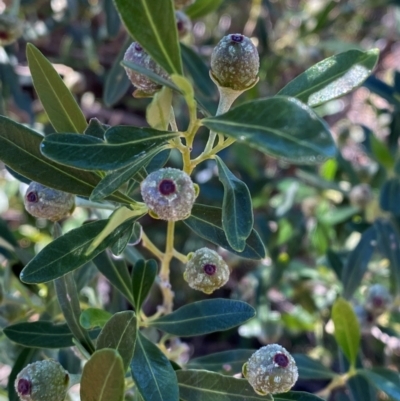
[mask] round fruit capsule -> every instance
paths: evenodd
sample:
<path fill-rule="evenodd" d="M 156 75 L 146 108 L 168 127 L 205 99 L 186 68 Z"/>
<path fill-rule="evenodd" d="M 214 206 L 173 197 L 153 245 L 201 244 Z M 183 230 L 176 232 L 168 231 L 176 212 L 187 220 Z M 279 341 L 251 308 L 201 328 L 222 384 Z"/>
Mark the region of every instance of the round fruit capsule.
<path fill-rule="evenodd" d="M 59 363 L 53 360 L 43 360 L 27 365 L 24 369 L 19 372 L 15 381 L 15 389 L 22 401 L 62 401 L 65 399 L 69 383 L 69 374 Z"/>
<path fill-rule="evenodd" d="M 380 284 L 374 284 L 368 288 L 366 296 L 366 303 L 365 308 L 369 311 L 376 316 L 381 314 L 385 312 L 391 305 L 393 300 L 391 295 L 386 287 Z"/>
<path fill-rule="evenodd" d="M 23 22 L 19 19 L 13 15 L 4 13 L 5 14 L 0 14 L 0 46 L 10 45 L 18 39 L 22 35 L 23 31 Z"/>
<path fill-rule="evenodd" d="M 124 57 L 124 61 L 127 61 L 142 67 L 158 75 L 163 78 L 168 79 L 168 75 L 165 70 L 160 67 L 142 47 L 139 43 L 133 42 L 126 51 Z M 127 75 L 132 84 L 139 90 L 142 96 L 151 96 L 163 87 L 146 76 L 127 67 L 124 67 Z"/>
<path fill-rule="evenodd" d="M 72 194 L 50 188 L 36 182 L 31 182 L 24 196 L 24 203 L 26 211 L 35 217 L 48 219 L 52 221 L 57 221 L 68 216 L 74 209 L 75 205 L 75 196 Z"/>
<path fill-rule="evenodd" d="M 191 288 L 202 291 L 207 294 L 210 294 L 225 284 L 229 280 L 230 271 L 228 266 L 218 253 L 208 248 L 202 248 L 189 255 L 189 261 L 187 262 L 184 274 L 184 278 L 188 283 Z"/>
<path fill-rule="evenodd" d="M 185 219 L 189 216 L 196 197 L 195 187 L 189 175 L 179 169 L 169 168 L 164 168 L 150 173 L 141 184 L 141 192 L 143 200 L 150 210 L 152 215 L 161 219 L 169 221 L 176 221 Z"/>
<path fill-rule="evenodd" d="M 255 392 L 261 395 L 281 393 L 289 391 L 297 381 L 298 377 L 298 370 L 295 361 L 289 352 L 284 348 L 277 344 L 270 344 L 261 348 L 251 356 L 248 362 L 243 365 L 243 374 L 247 379 Z"/>
<path fill-rule="evenodd" d="M 248 89 L 254 85 L 258 80 L 259 64 L 259 56 L 256 47 L 249 38 L 241 34 L 230 34 L 221 39 L 221 40 L 213 50 L 211 58 L 211 76 L 221 87 L 228 88 L 238 91 L 243 91 Z"/>

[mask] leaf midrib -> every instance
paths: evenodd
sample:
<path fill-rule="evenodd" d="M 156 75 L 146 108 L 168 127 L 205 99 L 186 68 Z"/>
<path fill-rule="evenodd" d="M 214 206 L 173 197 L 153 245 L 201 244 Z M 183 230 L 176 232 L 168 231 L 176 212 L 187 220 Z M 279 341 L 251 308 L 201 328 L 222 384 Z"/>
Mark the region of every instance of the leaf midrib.
<path fill-rule="evenodd" d="M 343 72 L 333 75 L 333 79 L 329 78 L 323 81 L 319 84 L 314 87 L 318 89 L 312 90 L 307 89 L 302 92 L 295 94 L 290 94 L 290 93 L 286 96 L 292 96 L 296 98 L 299 98 L 305 94 L 309 93 L 312 94 L 319 90 L 320 85 L 324 85 L 328 82 L 332 82 L 338 77 L 343 75 Z M 364 55 L 365 57 L 358 63 L 354 63 L 357 64 L 361 64 L 365 62 L 372 55 Z M 284 91 L 285 87 L 276 95 L 287 95 Z M 347 68 L 346 72 L 350 70 L 348 69 Z M 372 69 L 368 69 L 369 72 Z M 354 64 L 352 64 L 353 68 Z M 308 102 L 308 97 L 307 100 Z"/>
<path fill-rule="evenodd" d="M 47 83 L 57 101 L 64 113 L 72 127 L 74 127 L 76 133 L 80 133 L 78 128 L 75 125 L 69 114 L 65 108 L 63 104 L 59 99 L 57 92 L 57 91 L 54 90 L 53 86 L 45 73 L 45 72 L 40 63 L 35 50 L 30 46 L 28 46 L 28 50 L 31 54 L 40 70 L 42 77 Z M 35 80 L 32 74 L 32 78 L 35 83 Z M 36 87 L 38 84 L 38 82 L 36 82 Z M 77 109 L 79 109 L 80 110 L 78 106 Z"/>

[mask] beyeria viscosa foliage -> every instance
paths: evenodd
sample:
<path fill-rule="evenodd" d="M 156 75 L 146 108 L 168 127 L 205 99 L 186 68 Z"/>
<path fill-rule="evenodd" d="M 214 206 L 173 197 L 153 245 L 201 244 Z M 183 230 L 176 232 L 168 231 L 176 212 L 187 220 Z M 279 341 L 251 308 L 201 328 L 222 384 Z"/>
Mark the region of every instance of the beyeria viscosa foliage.
<path fill-rule="evenodd" d="M 165 70 L 160 67 L 146 52 L 139 43 L 133 42 L 126 51 L 124 57 L 124 61 L 128 61 L 145 68 L 164 78 L 168 78 L 168 75 Z M 136 88 L 143 92 L 143 95 L 152 96 L 156 92 L 161 89 L 161 85 L 158 84 L 150 79 L 146 76 L 126 67 L 125 70 L 129 79 Z"/>
<path fill-rule="evenodd" d="M 24 369 L 19 372 L 15 381 L 15 388 L 19 396 L 22 401 L 64 401 L 67 392 L 69 381 L 69 374 L 59 363 L 54 360 L 43 360 L 27 365 Z"/>
<path fill-rule="evenodd" d="M 289 352 L 283 347 L 277 344 L 271 344 L 261 348 L 252 355 L 247 363 L 243 365 L 243 374 L 257 393 L 263 395 L 270 393 L 272 394 L 285 392 L 289 391 L 296 382 L 298 378 L 298 370 L 295 361 Z"/>
<path fill-rule="evenodd" d="M 24 202 L 26 210 L 35 217 L 48 219 L 54 222 L 66 217 L 74 210 L 75 204 L 75 196 L 71 194 L 50 188 L 36 182 L 31 182 L 24 196 Z"/>
<path fill-rule="evenodd" d="M 211 58 L 211 74 L 214 79 L 220 86 L 232 89 L 238 91 L 243 91 L 254 85 L 258 81 L 259 63 L 259 57 L 257 49 L 249 38 L 241 34 L 229 34 L 221 39 L 221 40 L 213 50 Z"/>
<path fill-rule="evenodd" d="M 163 168 L 148 175 L 145 180 L 141 183 L 141 193 L 144 201 L 151 211 L 157 215 L 161 220 L 174 221 L 183 220 L 189 216 L 196 197 L 194 185 L 189 175 L 180 170 L 172 168 Z"/>
<path fill-rule="evenodd" d="M 189 256 L 189 261 L 187 262 L 184 274 L 184 278 L 188 283 L 191 288 L 201 291 L 207 294 L 210 294 L 222 286 L 228 281 L 230 273 L 229 267 L 218 253 L 208 248 L 201 248 Z"/>

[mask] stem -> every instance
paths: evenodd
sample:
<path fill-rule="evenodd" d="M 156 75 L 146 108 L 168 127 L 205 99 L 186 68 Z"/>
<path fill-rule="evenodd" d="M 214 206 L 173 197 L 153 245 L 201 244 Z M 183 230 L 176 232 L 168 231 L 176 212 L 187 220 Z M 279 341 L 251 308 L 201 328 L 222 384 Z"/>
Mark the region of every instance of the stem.
<path fill-rule="evenodd" d="M 95 348 L 86 330 L 82 328 L 79 322 L 79 318 L 81 313 L 79 298 L 73 274 L 72 272 L 71 272 L 55 280 L 54 281 L 55 288 L 59 304 L 67 324 L 74 336 L 90 354 L 94 352 Z M 53 238 L 55 239 L 61 236 L 61 228 L 58 223 L 54 224 Z"/>
<path fill-rule="evenodd" d="M 143 231 L 142 234 L 142 245 L 155 255 L 160 261 L 162 261 L 164 257 L 164 255 L 153 243 Z"/>
<path fill-rule="evenodd" d="M 173 256 L 184 264 L 186 264 L 188 260 L 187 256 L 186 256 L 183 254 L 174 249 L 173 252 Z"/>
<path fill-rule="evenodd" d="M 171 285 L 169 281 L 170 267 L 170 262 L 173 256 L 174 249 L 173 245 L 174 241 L 174 235 L 175 221 L 169 221 L 167 229 L 166 248 L 162 261 L 161 267 L 159 275 L 160 281 L 160 288 L 164 298 L 163 305 L 164 313 L 167 314 L 172 312 L 173 304 L 173 300 L 174 294 L 171 289 Z"/>
<path fill-rule="evenodd" d="M 220 94 L 219 104 L 217 109 L 216 116 L 220 115 L 228 111 L 233 103 L 237 98 L 244 91 L 238 91 L 228 88 L 217 86 Z M 213 131 L 210 131 L 209 137 L 203 153 L 206 154 L 210 152 L 214 144 L 217 133 Z"/>

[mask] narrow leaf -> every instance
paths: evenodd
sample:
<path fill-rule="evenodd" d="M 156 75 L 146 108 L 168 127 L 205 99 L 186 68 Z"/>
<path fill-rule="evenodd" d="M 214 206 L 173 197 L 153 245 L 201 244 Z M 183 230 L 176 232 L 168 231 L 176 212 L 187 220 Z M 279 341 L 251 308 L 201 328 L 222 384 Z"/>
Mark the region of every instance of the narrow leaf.
<path fill-rule="evenodd" d="M 154 148 L 143 154 L 138 156 L 135 161 L 126 167 L 120 169 L 116 171 L 113 171 L 106 175 L 99 183 L 93 191 L 90 197 L 91 201 L 99 201 L 109 196 L 119 189 L 118 188 L 133 177 L 156 156 L 167 149 L 167 146 Z"/>
<path fill-rule="evenodd" d="M 140 333 L 138 332 L 134 355 L 130 366 L 133 379 L 144 401 L 179 401 L 178 385 L 176 375 L 169 361 L 159 348 Z"/>
<path fill-rule="evenodd" d="M 333 306 L 332 311 L 332 318 L 335 329 L 334 335 L 337 342 L 349 362 L 351 366 L 355 366 L 358 351 L 360 343 L 360 329 L 358 321 L 352 306 L 347 301 L 340 297 Z"/>
<path fill-rule="evenodd" d="M 83 328 L 88 329 L 98 327 L 102 328 L 106 323 L 112 316 L 110 313 L 102 309 L 94 308 L 86 308 L 81 314 L 79 320 L 80 324 Z"/>
<path fill-rule="evenodd" d="M 139 260 L 134 266 L 132 272 L 132 284 L 134 301 L 134 305 L 137 311 L 139 311 L 144 301 L 148 295 L 156 277 L 158 268 L 157 263 L 153 260 Z"/>
<path fill-rule="evenodd" d="M 202 17 L 218 9 L 218 8 L 224 0 L 196 0 L 195 2 L 186 9 L 185 8 L 185 13 L 192 19 L 197 19 Z"/>
<path fill-rule="evenodd" d="M 129 0 L 115 0 L 116 7 L 128 31 L 141 45 L 150 55 L 153 59 L 169 73 L 182 74 L 182 68 L 180 56 L 180 51 L 177 32 L 173 5 L 171 0 L 159 0 L 155 1 L 149 0 L 138 0 L 133 2 Z"/>
<path fill-rule="evenodd" d="M 370 260 L 375 250 L 377 237 L 376 228 L 372 226 L 363 232 L 362 236 L 359 242 L 348 257 L 342 271 L 341 281 L 342 281 L 344 289 L 343 294 L 344 298 L 350 299 L 360 284 L 363 277 L 367 269 Z"/>
<path fill-rule="evenodd" d="M 236 373 L 241 373 L 243 364 L 248 361 L 248 360 L 256 350 L 248 349 L 237 349 L 235 350 L 224 351 L 204 356 L 191 359 L 187 365 L 188 369 L 202 369 L 219 373 L 227 375 L 232 375 Z"/>
<path fill-rule="evenodd" d="M 83 133 L 87 126 L 86 120 L 76 101 L 52 65 L 34 45 L 28 43 L 26 49 L 26 53 L 30 70 L 35 88 L 52 125 L 57 132 L 64 132 Z"/>
<path fill-rule="evenodd" d="M 189 218 L 183 221 L 190 228 L 201 237 L 230 251 L 231 252 L 244 258 L 259 260 L 265 257 L 265 249 L 262 241 L 257 232 L 253 229 L 246 241 L 246 246 L 242 252 L 235 251 L 229 244 L 222 226 L 222 210 L 219 208 L 198 204 L 194 204 Z"/>
<path fill-rule="evenodd" d="M 93 240 L 106 226 L 109 220 L 102 220 L 86 224 L 81 227 L 72 230 L 52 242 L 43 249 L 25 266 L 20 275 L 21 280 L 29 284 L 47 282 L 53 280 L 76 269 L 91 260 L 110 245 L 116 241 L 120 234 L 128 225 L 133 224 L 132 220 L 126 222 L 119 227 L 104 240 L 96 249 L 92 254 L 86 256 L 86 252 Z"/>
<path fill-rule="evenodd" d="M 318 117 L 313 110 L 295 98 L 277 96 L 270 98 L 257 100 L 246 103 L 219 116 L 203 119 L 202 123 L 211 130 L 227 135 L 245 144 L 269 155 L 280 158 L 292 163 L 303 164 L 313 164 L 320 163 L 336 155 L 336 148 L 328 127 L 325 122 Z"/>
<path fill-rule="evenodd" d="M 380 206 L 383 211 L 391 212 L 395 217 L 400 216 L 400 202 L 396 201 L 398 200 L 400 195 L 400 179 L 396 177 L 395 178 L 391 178 L 385 181 L 381 188 L 380 197 Z"/>
<path fill-rule="evenodd" d="M 132 359 L 136 342 L 137 324 L 135 313 L 131 311 L 125 311 L 114 314 L 111 318 L 105 325 L 99 335 L 97 340 L 96 347 L 97 350 L 105 348 L 111 348 L 117 350 L 121 357 L 126 371 L 127 370 Z"/>
<path fill-rule="evenodd" d="M 169 140 L 177 136 L 177 132 L 160 131 L 149 128 L 123 127 L 112 127 L 106 133 L 107 142 L 102 141 L 94 137 L 72 134 L 53 134 L 46 136 L 42 143 L 41 148 L 42 153 L 47 157 L 59 163 L 78 168 L 89 170 L 115 170 L 126 166 L 144 155 L 151 150 L 164 144 Z"/>
<path fill-rule="evenodd" d="M 125 373 L 122 359 L 116 350 L 108 349 L 103 349 L 95 352 L 84 366 L 80 386 L 80 393 L 81 401 L 124 401 L 125 377 Z"/>
<path fill-rule="evenodd" d="M 149 322 L 150 325 L 168 333 L 178 336 L 193 336 L 205 334 L 213 332 L 227 330 L 243 323 L 255 316 L 255 310 L 245 302 L 225 299 L 210 299 L 196 302 L 186 305 L 171 313 L 155 320 Z"/>
<path fill-rule="evenodd" d="M 335 373 L 326 367 L 320 362 L 309 357 L 303 354 L 294 354 L 292 355 L 296 362 L 300 379 L 333 379 L 336 375 Z"/>
<path fill-rule="evenodd" d="M 164 87 L 154 95 L 152 101 L 148 106 L 146 110 L 146 119 L 150 126 L 155 129 L 162 130 L 167 130 L 168 128 L 171 115 L 172 99 L 172 93 L 171 89 L 167 87 Z"/>
<path fill-rule="evenodd" d="M 137 222 L 132 225 L 132 227 L 128 227 L 118 239 L 111 247 L 111 251 L 114 255 L 119 256 L 125 249 L 127 245 L 132 243 L 136 244 L 140 241 L 142 234 L 142 226 Z"/>
<path fill-rule="evenodd" d="M 371 73 L 378 60 L 379 54 L 379 49 L 374 49 L 364 52 L 357 50 L 350 50 L 328 58 L 316 64 L 308 69 L 286 85 L 278 94 L 282 95 L 295 97 L 313 107 L 317 106 L 331 100 L 344 95 L 362 84 Z"/>
<path fill-rule="evenodd" d="M 202 370 L 178 370 L 176 373 L 179 385 L 179 398 L 183 401 L 202 401 L 206 400 L 221 401 L 273 401 L 275 398 L 270 394 L 261 396 L 256 393 L 246 379 L 240 379 Z"/>
<path fill-rule="evenodd" d="M 357 373 L 364 377 L 374 386 L 379 390 L 384 392 L 395 401 L 400 401 L 400 382 L 399 373 L 395 371 L 389 369 L 383 368 L 374 368 L 372 369 L 362 369 L 357 371 Z"/>
<path fill-rule="evenodd" d="M 52 188 L 88 197 L 93 190 L 100 181 L 100 177 L 93 173 L 63 166 L 52 161 L 42 155 L 39 148 L 44 137 L 32 130 L 5 117 L 0 116 L 0 159 L 8 166 L 21 175 L 35 181 Z M 120 193 L 110 196 L 110 200 L 126 203 L 130 203 L 131 199 L 123 194 Z"/>
<path fill-rule="evenodd" d="M 274 395 L 274 401 L 323 401 L 323 399 L 313 394 L 305 392 L 301 392 L 294 391 L 290 392 L 284 393 Z"/>
<path fill-rule="evenodd" d="M 115 287 L 118 290 L 133 304 L 133 296 L 131 290 L 129 286 L 130 281 L 130 277 L 129 272 L 124 260 L 120 261 L 111 259 L 107 252 L 103 252 L 96 256 L 93 261 L 98 269 Z"/>
<path fill-rule="evenodd" d="M 219 178 L 224 187 L 224 193 L 222 209 L 222 223 L 225 234 L 229 244 L 233 249 L 239 252 L 243 251 L 246 245 L 246 240 L 249 236 L 253 227 L 253 212 L 251 196 L 250 192 L 246 184 L 234 176 L 219 157 L 215 156 L 218 168 Z"/>
<path fill-rule="evenodd" d="M 72 333 L 66 324 L 58 324 L 56 325 L 49 321 L 37 321 L 35 322 L 28 322 L 20 323 L 6 327 L 3 331 L 6 336 L 12 341 L 19 344 L 27 347 L 42 348 L 62 348 L 74 346 Z"/>
<path fill-rule="evenodd" d="M 129 37 L 124 43 L 115 59 L 111 68 L 106 77 L 104 85 L 103 100 L 106 106 L 109 107 L 113 106 L 115 104 L 124 96 L 131 84 L 124 69 L 120 64 L 123 59 L 125 53 L 127 49 L 131 43 L 131 39 Z"/>
<path fill-rule="evenodd" d="M 391 285 L 394 293 L 398 295 L 400 294 L 400 237 L 397 231 L 391 222 L 380 219 L 377 219 L 373 225 L 376 229 L 378 249 L 382 256 L 388 259 L 390 264 L 389 267 L 391 275 Z"/>

